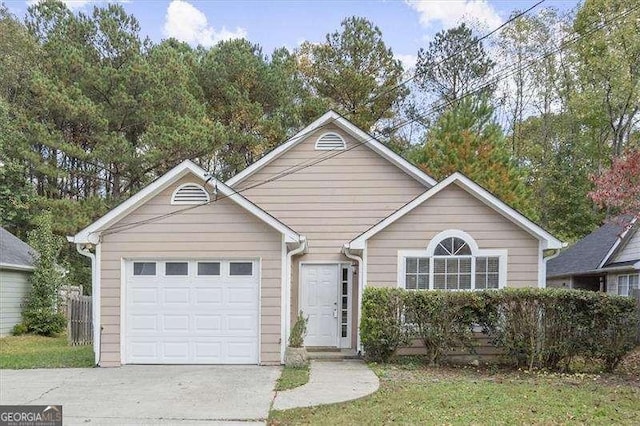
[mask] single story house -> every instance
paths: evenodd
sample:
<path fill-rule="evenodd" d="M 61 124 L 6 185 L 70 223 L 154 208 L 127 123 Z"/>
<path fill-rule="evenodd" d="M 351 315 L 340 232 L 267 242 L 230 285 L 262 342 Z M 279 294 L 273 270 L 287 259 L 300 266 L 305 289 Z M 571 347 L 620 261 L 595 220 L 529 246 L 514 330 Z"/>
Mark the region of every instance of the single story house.
<path fill-rule="evenodd" d="M 15 325 L 21 322 L 22 305 L 29 290 L 29 278 L 34 268 L 33 249 L 27 244 L 0 226 L 0 336 L 9 335 Z"/>
<path fill-rule="evenodd" d="M 592 290 L 627 296 L 630 295 L 631 289 L 637 289 L 639 285 L 640 269 L 640 228 L 636 219 L 620 217 L 606 223 L 547 262 L 547 287 L 556 287 Z"/>
<path fill-rule="evenodd" d="M 562 242 L 462 174 L 456 173 L 438 182 L 334 111 L 328 112 L 259 160 L 226 182 L 219 181 L 189 160 L 180 164 L 68 240 L 93 261 L 93 284 L 96 361 L 99 365 L 197 363 L 281 364 L 290 331 L 299 309 L 309 318 L 305 346 L 360 349 L 359 328 L 363 289 L 368 286 L 395 286 L 418 290 L 439 289 L 459 290 L 546 285 L 544 250 L 561 248 Z"/>

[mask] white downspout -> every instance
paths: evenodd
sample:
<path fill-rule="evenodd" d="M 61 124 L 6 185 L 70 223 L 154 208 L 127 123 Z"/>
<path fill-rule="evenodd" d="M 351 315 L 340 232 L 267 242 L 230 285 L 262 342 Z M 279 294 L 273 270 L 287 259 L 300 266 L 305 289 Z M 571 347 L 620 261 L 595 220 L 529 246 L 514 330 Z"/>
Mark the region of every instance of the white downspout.
<path fill-rule="evenodd" d="M 300 245 L 296 248 L 287 253 L 286 269 L 286 279 L 285 283 L 286 289 L 286 305 L 284 322 L 285 320 L 285 341 L 281 347 L 287 347 L 290 333 L 291 321 L 291 282 L 292 260 L 293 256 L 297 255 L 303 252 L 307 249 L 307 238 L 301 235 L 300 241 Z M 284 351 L 282 354 L 282 360 L 284 363 Z"/>
<path fill-rule="evenodd" d="M 350 259 L 354 260 L 358 262 L 358 311 L 356 327 L 357 333 L 357 351 L 361 353 L 362 351 L 360 337 L 360 332 L 359 328 L 361 320 L 362 303 L 363 289 L 363 261 L 362 257 L 355 255 L 351 253 L 349 247 L 345 245 L 342 251 L 345 256 Z"/>
<path fill-rule="evenodd" d="M 92 277 L 92 310 L 93 332 L 94 365 L 99 365 L 100 355 L 100 331 L 101 327 L 100 318 L 100 288 L 98 280 L 98 271 L 96 263 L 96 255 L 89 250 L 85 244 L 76 243 L 76 249 L 78 253 L 91 259 Z"/>

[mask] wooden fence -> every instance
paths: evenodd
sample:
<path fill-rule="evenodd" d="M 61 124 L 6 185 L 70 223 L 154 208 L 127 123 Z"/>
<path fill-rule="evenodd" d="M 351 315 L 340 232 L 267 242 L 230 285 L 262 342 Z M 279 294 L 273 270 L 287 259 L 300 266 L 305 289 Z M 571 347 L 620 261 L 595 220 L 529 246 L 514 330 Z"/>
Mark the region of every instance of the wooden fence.
<path fill-rule="evenodd" d="M 67 316 L 68 324 L 67 328 L 69 343 L 72 345 L 83 345 L 92 344 L 93 340 L 92 311 L 92 296 L 76 296 L 67 299 Z"/>

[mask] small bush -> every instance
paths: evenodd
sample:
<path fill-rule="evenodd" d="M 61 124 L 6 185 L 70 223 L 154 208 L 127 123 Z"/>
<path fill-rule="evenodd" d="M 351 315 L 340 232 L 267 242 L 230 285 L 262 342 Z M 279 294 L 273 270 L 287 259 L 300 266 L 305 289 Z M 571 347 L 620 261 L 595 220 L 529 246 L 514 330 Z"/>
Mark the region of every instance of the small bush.
<path fill-rule="evenodd" d="M 403 291 L 399 289 L 383 288 L 375 288 L 371 287 L 366 289 L 363 295 L 362 310 L 362 318 L 360 327 L 361 339 L 366 358 L 373 361 L 380 362 L 387 362 L 398 348 L 409 343 L 408 334 L 402 319 L 404 308 L 404 302 Z"/>
<path fill-rule="evenodd" d="M 16 336 L 20 336 L 25 334 L 28 332 L 28 328 L 25 324 L 21 323 L 15 324 L 12 330 L 12 335 Z"/>
<path fill-rule="evenodd" d="M 405 305 L 405 319 L 414 333 L 413 336 L 421 339 L 425 347 L 428 362 L 432 365 L 440 362 L 447 351 L 459 348 L 467 348 L 471 353 L 474 349 L 473 327 L 479 320 L 479 315 L 484 309 L 482 298 L 473 292 L 422 291 L 404 293 Z"/>
<path fill-rule="evenodd" d="M 503 349 L 507 362 L 519 367 L 567 370 L 575 358 L 598 360 L 611 372 L 627 353 L 634 349 L 639 318 L 634 299 L 595 292 L 559 289 L 509 289 L 472 292 L 420 291 L 367 288 L 363 296 L 361 335 L 365 355 L 373 360 L 387 361 L 397 348 L 408 343 L 411 338 L 419 338 L 424 344 L 428 361 L 433 364 L 442 360 L 449 350 L 465 348 L 472 354 L 474 350 L 473 326 L 480 325 L 496 347 Z"/>
<path fill-rule="evenodd" d="M 289 346 L 293 348 L 299 348 L 303 346 L 304 340 L 305 334 L 306 336 L 308 318 L 304 317 L 303 311 L 300 311 L 297 319 L 291 331 L 289 338 Z"/>
<path fill-rule="evenodd" d="M 56 336 L 65 330 L 67 322 L 66 317 L 61 313 L 53 311 L 49 309 L 41 309 L 37 310 L 30 310 L 23 313 L 23 322 L 28 331 L 35 334 L 45 336 Z"/>

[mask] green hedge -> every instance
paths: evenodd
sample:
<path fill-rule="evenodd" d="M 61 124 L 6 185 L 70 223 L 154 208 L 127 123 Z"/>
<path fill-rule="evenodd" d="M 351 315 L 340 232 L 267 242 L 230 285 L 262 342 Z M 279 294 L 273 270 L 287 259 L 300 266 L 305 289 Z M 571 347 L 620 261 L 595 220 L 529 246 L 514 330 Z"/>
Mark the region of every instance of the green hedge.
<path fill-rule="evenodd" d="M 419 339 L 424 343 L 428 363 L 439 363 L 448 351 L 457 348 L 466 348 L 470 353 L 474 353 L 473 329 L 479 327 L 489 336 L 493 344 L 503 350 L 507 362 L 519 367 L 566 370 L 571 360 L 577 356 L 600 360 L 607 370 L 613 370 L 624 356 L 635 346 L 638 320 L 634 299 L 595 292 L 559 289 L 510 289 L 473 292 L 421 291 L 369 287 L 364 292 L 361 331 L 362 342 L 367 358 L 378 361 L 387 361 L 397 349 L 413 339 Z"/>

